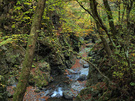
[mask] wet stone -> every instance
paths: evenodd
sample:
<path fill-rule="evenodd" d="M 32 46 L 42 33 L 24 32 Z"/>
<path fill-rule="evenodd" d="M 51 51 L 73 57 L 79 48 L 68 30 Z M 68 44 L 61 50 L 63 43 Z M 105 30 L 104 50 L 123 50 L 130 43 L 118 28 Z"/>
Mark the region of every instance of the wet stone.
<path fill-rule="evenodd" d="M 84 63 L 83 68 L 89 68 L 89 64 L 85 64 Z"/>
<path fill-rule="evenodd" d="M 76 80 L 83 81 L 87 79 L 87 76 L 84 74 L 80 75 L 80 77 Z"/>
<path fill-rule="evenodd" d="M 69 99 L 73 99 L 74 94 L 73 93 L 72 91 L 68 90 L 66 91 L 64 91 L 63 94 L 64 98 Z"/>
<path fill-rule="evenodd" d="M 84 74 L 87 76 L 89 71 L 89 68 L 83 68 L 79 71 L 81 71 L 81 75 Z"/>
<path fill-rule="evenodd" d="M 67 69 L 69 73 L 76 74 L 77 72 L 71 69 Z"/>
<path fill-rule="evenodd" d="M 71 87 L 72 89 L 79 92 L 83 89 L 84 89 L 84 87 L 80 85 L 81 84 L 77 81 L 73 83 L 72 82 Z"/>
<path fill-rule="evenodd" d="M 80 59 L 79 63 L 83 65 L 84 64 L 89 64 L 85 61 L 86 60 Z"/>

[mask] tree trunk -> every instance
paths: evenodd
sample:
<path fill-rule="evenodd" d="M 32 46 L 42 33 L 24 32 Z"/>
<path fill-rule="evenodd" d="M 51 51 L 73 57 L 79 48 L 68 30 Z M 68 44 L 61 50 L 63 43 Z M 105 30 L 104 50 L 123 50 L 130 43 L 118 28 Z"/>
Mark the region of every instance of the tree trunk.
<path fill-rule="evenodd" d="M 130 20 L 129 22 L 130 17 L 130 13 L 133 6 L 133 2 L 134 1 L 130 0 L 125 2 L 127 2 L 126 8 L 127 6 L 126 11 L 126 13 L 127 17 L 126 15 L 127 19 L 126 17 L 127 21 L 127 29 L 129 29 L 130 25 Z"/>
<path fill-rule="evenodd" d="M 121 5 L 121 1 L 117 1 L 118 3 L 118 20 L 120 24 L 121 16 L 120 18 L 121 13 L 120 9 L 121 11 L 120 3 Z"/>
<path fill-rule="evenodd" d="M 115 39 L 117 38 L 115 37 L 117 34 L 117 32 L 115 28 L 113 19 L 112 12 L 108 3 L 108 0 L 103 0 L 103 1 L 106 11 L 108 18 L 108 20 L 111 32 L 113 35 L 112 35 L 114 40 Z"/>
<path fill-rule="evenodd" d="M 102 32 L 99 30 L 105 28 L 105 29 L 107 28 L 101 26 L 104 26 L 102 21 L 98 14 L 97 9 L 97 4 L 95 0 L 90 0 L 90 7 L 93 15 L 96 19 L 96 22 L 95 20 L 97 28 L 101 39 L 103 43 L 105 50 L 108 55 L 108 56 L 112 56 L 112 52 L 110 47 L 106 40 L 103 36 L 103 32 Z"/>
<path fill-rule="evenodd" d="M 40 30 L 41 20 L 42 16 L 44 11 L 45 3 L 46 0 L 38 0 L 38 2 L 34 17 L 32 24 L 30 35 L 28 41 L 26 53 L 24 60 L 22 69 L 18 84 L 17 83 L 17 87 L 13 97 L 13 101 L 23 101 L 23 99 L 26 89 L 30 73 L 30 70 L 31 68 L 34 55 L 35 48 L 36 44 L 36 42 L 38 35 L 38 31 L 36 30 Z"/>

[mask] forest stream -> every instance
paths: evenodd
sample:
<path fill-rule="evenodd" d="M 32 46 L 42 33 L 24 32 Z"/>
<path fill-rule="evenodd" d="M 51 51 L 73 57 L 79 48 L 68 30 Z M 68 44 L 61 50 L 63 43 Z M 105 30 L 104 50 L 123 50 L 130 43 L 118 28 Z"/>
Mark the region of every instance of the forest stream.
<path fill-rule="evenodd" d="M 0 101 L 135 101 L 135 0 L 0 0 Z"/>
<path fill-rule="evenodd" d="M 89 64 L 85 61 L 80 58 L 79 58 L 75 60 L 75 63 L 70 69 L 66 69 L 64 74 L 53 77 L 54 79 L 47 87 L 43 88 L 32 87 L 32 86 L 27 87 L 27 90 L 24 97 L 24 101 L 73 101 L 73 98 L 75 98 L 81 90 L 85 88 L 85 86 L 87 79 L 89 68 Z M 82 46 L 79 53 L 80 55 L 81 53 L 82 57 L 87 57 L 88 50 L 90 50 L 91 49 L 85 46 Z M 10 93 L 13 94 L 13 88 L 17 86 L 16 85 L 15 83 L 14 85 L 10 86 L 7 88 Z M 90 44 L 92 45 L 91 42 Z"/>

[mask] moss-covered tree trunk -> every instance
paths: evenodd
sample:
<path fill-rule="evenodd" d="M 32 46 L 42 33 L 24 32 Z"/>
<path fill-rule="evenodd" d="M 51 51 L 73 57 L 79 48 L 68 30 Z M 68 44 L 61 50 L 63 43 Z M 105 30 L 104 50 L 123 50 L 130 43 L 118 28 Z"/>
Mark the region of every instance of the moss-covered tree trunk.
<path fill-rule="evenodd" d="M 113 43 L 111 38 L 108 32 L 107 28 L 103 23 L 103 22 L 98 13 L 97 6 L 98 4 L 96 0 L 89 0 L 90 4 L 90 11 L 88 10 L 80 3 L 78 2 L 80 1 L 76 0 L 82 8 L 92 16 L 95 21 L 98 31 L 99 34 L 103 44 L 106 52 L 108 55 L 109 56 L 111 57 L 112 55 L 112 51 L 108 43 L 104 37 L 102 36 L 104 36 L 103 32 L 104 32 L 108 35 L 108 39 L 109 38 L 111 43 Z M 107 16 L 111 19 L 113 18 L 109 15 Z M 109 23 L 113 26 L 115 25 L 111 22 Z M 115 63 L 115 62 L 112 58 L 113 61 L 111 62 Z M 109 10 L 110 12 L 110 9 Z"/>
<path fill-rule="evenodd" d="M 111 9 L 108 3 L 108 0 L 103 0 L 104 6 L 106 10 L 107 15 L 110 28 L 110 29 L 112 33 L 114 38 L 115 38 L 115 37 L 117 33 L 117 31 L 116 31 L 113 19 L 113 17 Z"/>
<path fill-rule="evenodd" d="M 30 35 L 28 41 L 26 53 L 24 60 L 22 69 L 18 84 L 15 92 L 13 97 L 13 101 L 23 101 L 23 99 L 26 89 L 28 81 L 29 75 L 30 75 L 30 71 L 32 64 L 34 53 L 36 42 L 38 35 L 38 31 L 36 30 L 40 30 L 41 20 L 42 16 L 44 11 L 45 3 L 46 0 L 38 0 L 38 2 L 34 16 L 34 18 L 32 24 Z"/>
<path fill-rule="evenodd" d="M 90 0 L 90 5 L 91 11 L 93 15 L 93 17 L 97 20 L 95 20 L 98 31 L 101 39 L 103 43 L 105 49 L 109 57 L 110 55 L 111 57 L 112 53 L 111 48 L 110 47 L 106 40 L 103 36 L 103 32 L 100 30 L 102 29 L 106 30 L 107 28 L 104 26 L 102 21 L 98 14 L 97 9 L 97 2 L 94 0 Z M 103 26 L 105 27 L 102 27 Z M 105 32 L 106 32 L 107 31 L 105 31 Z"/>

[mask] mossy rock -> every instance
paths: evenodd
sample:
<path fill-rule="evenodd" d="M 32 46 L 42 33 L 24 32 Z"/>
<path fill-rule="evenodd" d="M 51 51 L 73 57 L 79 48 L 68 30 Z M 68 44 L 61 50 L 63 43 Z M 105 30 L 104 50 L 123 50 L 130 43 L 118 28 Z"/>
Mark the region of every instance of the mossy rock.
<path fill-rule="evenodd" d="M 43 78 L 39 76 L 35 76 L 34 80 L 35 78 L 35 85 L 38 87 L 44 87 L 48 85 L 48 81 Z"/>
<path fill-rule="evenodd" d="M 50 66 L 47 62 L 43 62 L 38 64 L 39 69 L 43 72 L 49 72 L 50 74 L 51 70 Z"/>
<path fill-rule="evenodd" d="M 14 49 L 7 50 L 6 53 L 6 59 L 9 63 L 14 64 L 20 64 L 23 59 L 24 56 L 24 52 L 22 48 L 22 51 L 19 47 L 15 47 L 18 48 L 14 50 Z"/>
<path fill-rule="evenodd" d="M 33 69 L 30 75 L 29 80 L 29 84 L 34 85 L 32 86 L 36 85 L 38 87 L 44 87 L 48 85 L 48 83 L 52 81 L 54 79 L 50 76 L 51 68 L 50 70 L 50 65 L 46 62 L 41 62 L 43 63 L 39 63 L 39 65 L 35 68 Z"/>
<path fill-rule="evenodd" d="M 47 74 L 36 71 L 36 73 L 34 74 L 30 74 L 29 84 L 34 85 L 36 85 L 38 87 L 43 87 L 47 86 L 50 81 L 51 83 L 52 77 L 48 74 L 47 76 Z"/>
<path fill-rule="evenodd" d="M 109 100 L 111 96 L 111 92 L 107 90 L 106 84 L 103 82 L 98 82 L 98 83 L 92 86 L 86 87 L 85 89 L 81 90 L 81 91 L 77 97 L 76 96 L 75 101 L 108 101 Z"/>

